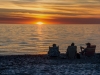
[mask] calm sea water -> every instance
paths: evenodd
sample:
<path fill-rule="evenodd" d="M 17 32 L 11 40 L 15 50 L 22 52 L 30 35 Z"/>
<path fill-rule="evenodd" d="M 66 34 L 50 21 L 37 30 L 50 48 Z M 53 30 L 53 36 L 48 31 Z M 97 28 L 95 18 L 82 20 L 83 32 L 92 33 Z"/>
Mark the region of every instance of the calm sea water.
<path fill-rule="evenodd" d="M 58 45 L 59 45 L 60 51 L 61 53 L 65 53 L 68 45 L 70 45 L 73 41 L 78 48 L 78 52 L 80 52 L 80 46 L 84 46 L 85 48 L 85 43 L 88 42 L 92 43 L 94 46 L 94 43 L 97 47 L 96 48 L 96 52 L 100 52 L 100 24 L 98 25 L 93 24 L 95 25 L 21 25 L 23 24 L 19 25 L 11 24 L 11 25 L 0 24 L 0 55 L 6 55 L 23 54 L 46 54 L 48 51 L 48 47 L 53 45 L 52 44 L 54 43 Z"/>

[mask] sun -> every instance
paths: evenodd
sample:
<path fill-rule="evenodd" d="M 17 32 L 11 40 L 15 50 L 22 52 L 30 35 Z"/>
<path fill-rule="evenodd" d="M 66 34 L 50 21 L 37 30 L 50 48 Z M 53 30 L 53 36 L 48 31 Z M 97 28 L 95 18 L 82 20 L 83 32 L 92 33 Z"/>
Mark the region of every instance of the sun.
<path fill-rule="evenodd" d="M 38 21 L 40 22 L 36 22 L 36 24 L 41 25 L 45 23 Z"/>

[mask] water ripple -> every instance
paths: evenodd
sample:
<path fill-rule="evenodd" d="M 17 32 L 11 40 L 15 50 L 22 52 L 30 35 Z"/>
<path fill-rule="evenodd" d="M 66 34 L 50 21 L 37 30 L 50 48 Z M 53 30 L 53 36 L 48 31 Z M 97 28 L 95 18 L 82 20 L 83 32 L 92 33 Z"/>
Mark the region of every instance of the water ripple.
<path fill-rule="evenodd" d="M 75 44 L 78 48 L 78 53 L 80 50 L 80 46 L 84 46 L 85 48 L 85 43 L 88 42 L 92 42 L 90 43 L 95 44 L 97 45 L 96 52 L 100 52 L 100 39 L 99 41 L 100 33 L 100 25 L 44 25 L 40 26 L 34 25 L 2 25 L 1 23 L 0 28 L 0 54 L 25 54 L 23 53 L 28 54 L 26 53 L 31 54 L 47 53 L 49 46 L 52 46 L 53 43 L 55 43 L 60 46 L 59 47 L 61 53 L 65 53 L 68 46 L 69 45 L 73 42 L 75 42 Z"/>

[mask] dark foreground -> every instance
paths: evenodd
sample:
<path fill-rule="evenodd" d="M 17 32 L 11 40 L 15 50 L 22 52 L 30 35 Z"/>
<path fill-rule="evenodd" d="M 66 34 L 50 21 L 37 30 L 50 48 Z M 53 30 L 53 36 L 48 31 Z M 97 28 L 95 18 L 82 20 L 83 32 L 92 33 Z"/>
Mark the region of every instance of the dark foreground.
<path fill-rule="evenodd" d="M 55 58 L 51 58 L 46 55 L 16 55 L 4 56 L 0 56 L 0 75 L 100 75 L 100 53 L 96 54 L 95 56 L 91 57 L 81 56 L 81 59 L 71 59 L 65 58 L 67 57 L 63 54 L 60 54 L 62 55 L 58 58 L 54 57 Z"/>

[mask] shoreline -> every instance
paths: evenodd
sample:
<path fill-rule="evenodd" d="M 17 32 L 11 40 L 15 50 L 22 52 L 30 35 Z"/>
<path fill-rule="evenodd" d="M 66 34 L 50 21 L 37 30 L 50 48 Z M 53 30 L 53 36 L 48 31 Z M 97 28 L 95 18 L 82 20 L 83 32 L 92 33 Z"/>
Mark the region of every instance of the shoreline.
<path fill-rule="evenodd" d="M 31 55 L 12 55 L 0 56 L 0 75 L 100 75 L 100 53 L 96 54 L 95 56 L 91 57 L 82 57 L 79 59 L 69 59 L 65 57 L 65 54 L 61 54 L 61 56 L 59 57 L 55 57 L 51 58 L 47 56 L 47 54 Z"/>
<path fill-rule="evenodd" d="M 41 64 L 42 63 L 43 64 L 47 63 L 45 64 L 53 64 L 47 61 L 53 61 L 51 60 L 56 61 L 58 61 L 57 63 L 61 62 L 59 61 L 63 62 L 62 64 L 67 61 L 71 61 L 69 62 L 74 61 L 75 64 L 75 62 L 78 63 L 99 63 L 100 59 L 100 53 L 97 53 L 93 56 L 89 57 L 82 55 L 80 55 L 80 59 L 74 58 L 76 59 L 68 59 L 66 56 L 66 54 L 60 54 L 60 56 L 58 57 L 50 57 L 46 54 L 41 54 L 33 55 L 29 54 L 21 55 L 0 55 L 0 60 L 2 63 L 2 60 L 7 61 L 17 61 L 21 60 L 21 62 L 24 61 L 28 63 L 29 61 L 34 63 L 35 62 L 37 64 Z M 33 62 L 33 60 L 34 60 L 34 61 Z M 39 63 L 39 62 L 40 62 L 40 63 Z"/>

